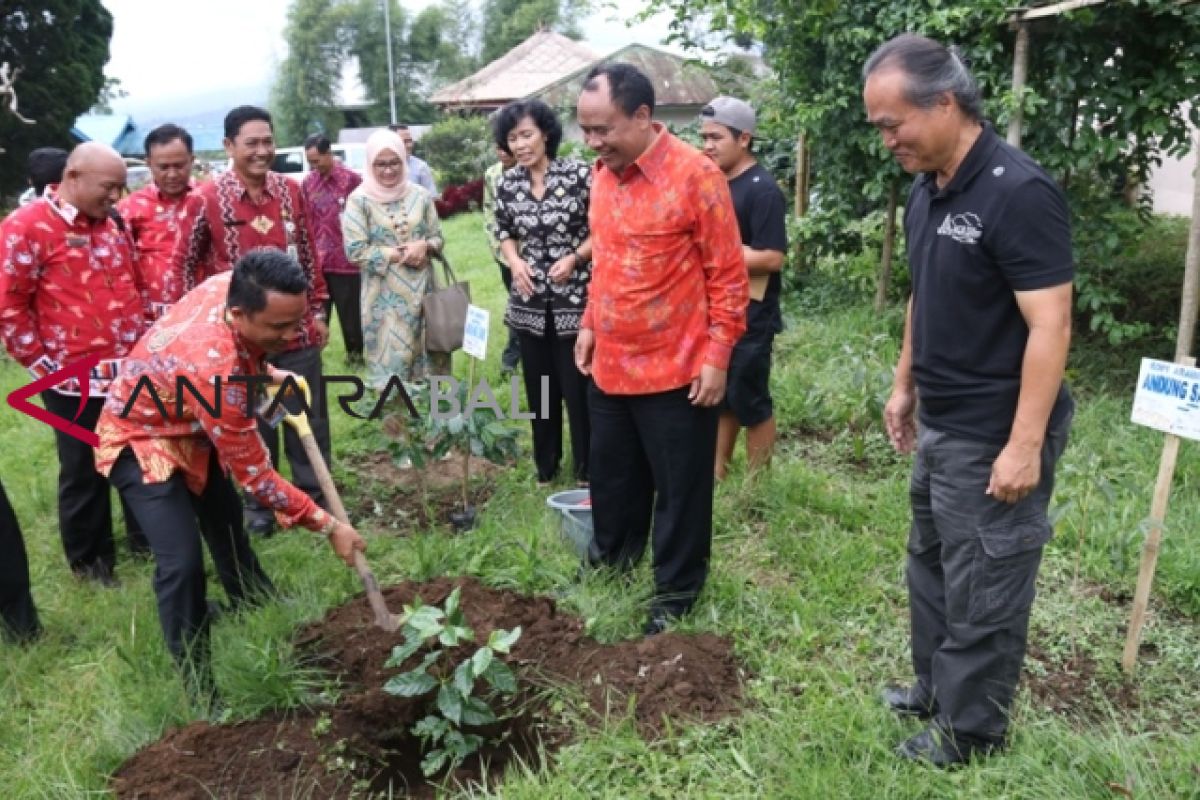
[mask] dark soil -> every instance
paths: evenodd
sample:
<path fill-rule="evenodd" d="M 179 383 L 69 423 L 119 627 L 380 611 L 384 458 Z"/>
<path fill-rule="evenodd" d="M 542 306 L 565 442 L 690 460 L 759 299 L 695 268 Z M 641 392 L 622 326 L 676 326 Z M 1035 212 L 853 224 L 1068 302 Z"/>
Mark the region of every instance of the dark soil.
<path fill-rule="evenodd" d="M 450 459 L 432 461 L 419 471 L 414 468 L 401 469 L 385 451 L 356 457 L 351 468 L 357 477 L 357 485 L 346 493 L 345 499 L 348 512 L 353 520 L 372 521 L 375 526 L 404 533 L 436 526 L 450 526 L 450 515 L 462 508 L 462 454 L 454 454 Z M 470 457 L 470 481 L 468 494 L 471 505 L 481 508 L 494 491 L 494 476 L 500 468 L 485 459 Z M 421 487 L 422 477 L 425 483 L 424 496 Z"/>
<path fill-rule="evenodd" d="M 344 692 L 337 705 L 323 711 L 299 711 L 226 726 L 195 723 L 171 732 L 131 757 L 115 774 L 111 785 L 118 798 L 298 797 L 342 798 L 392 790 L 406 797 L 433 797 L 436 789 L 420 773 L 420 744 L 407 730 L 433 708 L 432 698 L 396 698 L 382 691 L 383 682 L 401 670 L 383 667 L 400 636 L 371 627 L 372 611 L 362 595 L 299 631 L 297 649 L 341 680 Z M 515 669 L 525 689 L 508 711 L 511 717 L 481 733 L 501 740 L 438 781 L 464 784 L 494 781 L 515 757 L 536 766 L 541 752 L 550 752 L 570 739 L 570 730 L 546 710 L 541 689 L 553 685 L 575 686 L 596 714 L 632 712 L 639 731 L 650 740 L 661 735 L 668 721 L 711 721 L 735 713 L 741 704 L 742 672 L 727 640 L 714 635 L 684 636 L 670 633 L 646 639 L 603 645 L 584 635 L 582 619 L 558 613 L 553 599 L 488 588 L 471 578 L 440 578 L 422 584 L 409 582 L 384 590 L 390 608 L 396 612 L 419 596 L 424 603 L 440 605 L 456 586 L 462 587 L 461 604 L 479 643 L 495 628 L 522 627 L 523 634 L 506 660 Z"/>
<path fill-rule="evenodd" d="M 1101 722 L 1110 718 L 1112 708 L 1119 710 L 1136 710 L 1141 707 L 1135 684 L 1116 679 L 1109 679 L 1097 674 L 1098 665 L 1095 659 L 1086 653 L 1079 653 L 1062 660 L 1057 659 L 1035 643 L 1028 646 L 1023 682 L 1029 687 L 1034 703 L 1055 714 L 1077 718 L 1090 722 Z M 1040 663 L 1046 674 L 1041 675 L 1031 672 L 1028 667 L 1031 661 Z"/>

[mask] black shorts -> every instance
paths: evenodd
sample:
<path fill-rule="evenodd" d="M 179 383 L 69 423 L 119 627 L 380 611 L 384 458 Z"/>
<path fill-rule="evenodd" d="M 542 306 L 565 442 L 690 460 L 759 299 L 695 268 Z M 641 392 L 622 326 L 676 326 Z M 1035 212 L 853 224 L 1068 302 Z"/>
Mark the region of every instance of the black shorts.
<path fill-rule="evenodd" d="M 723 410 L 732 411 L 741 426 L 750 427 L 760 424 L 773 416 L 773 404 L 769 389 L 772 348 L 774 332 L 749 333 L 740 340 L 733 350 L 728 371 L 726 395 L 722 405 Z"/>

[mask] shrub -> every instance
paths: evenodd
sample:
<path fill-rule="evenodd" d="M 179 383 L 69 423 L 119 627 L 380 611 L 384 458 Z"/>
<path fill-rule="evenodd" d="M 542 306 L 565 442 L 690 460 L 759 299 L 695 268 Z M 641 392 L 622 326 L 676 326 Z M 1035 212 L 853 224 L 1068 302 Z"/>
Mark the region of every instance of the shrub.
<path fill-rule="evenodd" d="M 421 140 L 421 147 L 427 161 L 435 171 L 443 184 L 456 185 L 465 184 L 481 177 L 486 169 L 495 159 L 491 130 L 487 118 L 480 116 L 449 116 L 434 124 Z"/>

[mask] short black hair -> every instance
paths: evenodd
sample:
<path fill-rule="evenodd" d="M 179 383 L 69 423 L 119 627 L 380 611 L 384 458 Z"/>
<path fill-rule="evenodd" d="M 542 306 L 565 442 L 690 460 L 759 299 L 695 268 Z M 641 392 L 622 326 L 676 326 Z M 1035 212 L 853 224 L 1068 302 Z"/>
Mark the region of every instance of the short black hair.
<path fill-rule="evenodd" d="M 330 152 L 332 143 L 328 136 L 322 133 L 317 133 L 309 135 L 304 141 L 303 146 L 304 150 L 312 149 L 316 149 L 319 154 L 326 154 Z"/>
<path fill-rule="evenodd" d="M 227 307 L 241 309 L 249 315 L 263 310 L 267 303 L 267 293 L 272 291 L 285 294 L 304 294 L 309 288 L 308 280 L 297 260 L 286 252 L 269 248 L 257 248 L 249 252 L 239 260 L 233 270 L 226 302 Z"/>
<path fill-rule="evenodd" d="M 586 74 L 583 91 L 598 91 L 600 87 L 598 78 L 603 76 L 607 79 L 610 96 L 626 115 L 632 117 L 640 106 L 646 105 L 652 115 L 655 107 L 655 92 L 652 84 L 646 75 L 631 64 L 620 62 L 611 62 L 595 66 Z"/>
<path fill-rule="evenodd" d="M 507 142 L 508 135 L 526 117 L 530 118 L 546 139 L 546 152 L 549 159 L 555 159 L 562 139 L 563 131 L 562 126 L 555 112 L 543 101 L 537 99 L 513 101 L 500 109 L 493 121 L 493 131 L 496 144 L 511 156 L 512 154 Z"/>
<path fill-rule="evenodd" d="M 51 147 L 44 147 L 35 149 L 29 153 L 27 161 L 28 178 L 37 195 L 41 195 L 47 185 L 61 183 L 69 154 L 65 149 Z"/>
<path fill-rule="evenodd" d="M 153 146 L 164 146 L 175 140 L 181 140 L 185 145 L 189 154 L 193 153 L 194 138 L 183 128 L 170 122 L 159 126 L 150 131 L 144 139 L 144 153 L 148 157 Z"/>
<path fill-rule="evenodd" d="M 265 121 L 273 129 L 273 124 L 271 116 L 267 110 L 257 106 L 244 105 L 232 109 L 224 118 L 224 132 L 225 138 L 233 140 L 238 135 L 245 124 L 251 121 Z"/>
<path fill-rule="evenodd" d="M 409 130 L 409 126 L 405 124 L 389 124 L 387 127 L 389 131 L 396 132 Z"/>

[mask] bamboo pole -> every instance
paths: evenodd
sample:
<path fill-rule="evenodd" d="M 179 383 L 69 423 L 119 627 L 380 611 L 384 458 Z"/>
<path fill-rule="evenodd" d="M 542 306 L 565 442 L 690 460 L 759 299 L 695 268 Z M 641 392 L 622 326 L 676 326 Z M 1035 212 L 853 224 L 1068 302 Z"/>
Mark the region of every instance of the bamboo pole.
<path fill-rule="evenodd" d="M 1151 589 L 1156 569 L 1169 497 L 1180 441 L 1178 436 L 1166 435 L 1152 501 L 1147 537 L 1144 545 L 1136 590 L 1122 658 L 1122 667 L 1129 676 L 1134 672 Z M 1182 291 L 1180 321 L 1175 361 L 1193 367 L 1197 361 L 1190 354 L 1197 318 L 1197 307 L 1200 300 L 1200 165 L 1194 175 L 1193 206 Z M 1195 152 L 1200 152 L 1200 135 L 1198 135 Z"/>

